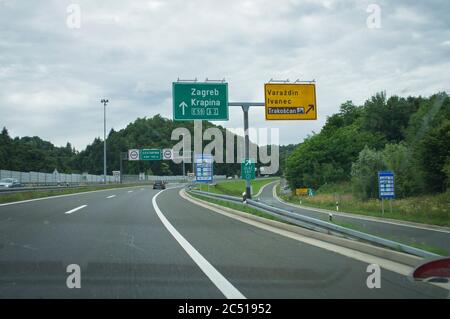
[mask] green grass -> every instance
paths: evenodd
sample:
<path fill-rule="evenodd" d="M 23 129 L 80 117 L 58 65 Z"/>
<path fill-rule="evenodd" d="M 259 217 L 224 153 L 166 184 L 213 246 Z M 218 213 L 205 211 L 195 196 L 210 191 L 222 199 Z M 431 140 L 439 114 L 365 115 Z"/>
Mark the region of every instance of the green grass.
<path fill-rule="evenodd" d="M 242 194 L 245 190 L 245 180 L 226 180 L 218 182 L 215 186 L 209 186 L 205 184 L 199 184 L 199 189 L 203 191 L 207 191 L 215 193 L 228 195 L 235 196 L 242 196 Z M 261 187 L 278 179 L 279 178 L 263 178 L 259 179 L 251 180 L 252 190 L 252 194 L 257 194 L 261 188 Z"/>
<path fill-rule="evenodd" d="M 339 201 L 339 211 L 369 216 L 387 218 L 435 225 L 444 226 L 450 226 L 450 196 L 449 192 L 436 195 L 427 195 L 402 199 L 395 199 L 391 201 L 392 207 L 392 213 L 390 210 L 389 201 L 385 201 L 385 211 L 383 216 L 381 209 L 381 201 L 377 199 L 372 199 L 365 201 L 361 201 L 353 196 L 348 184 L 343 184 L 341 188 L 339 185 L 328 185 L 319 189 L 314 197 L 302 197 L 302 205 L 336 211 L 336 201 Z M 295 204 L 299 204 L 299 198 L 294 195 L 279 195 L 282 199 Z"/>
<path fill-rule="evenodd" d="M 237 210 L 250 214 L 268 219 L 289 224 L 291 223 L 289 223 L 273 216 L 269 214 L 263 212 L 255 208 L 247 206 L 248 205 L 235 203 L 217 199 L 213 199 L 208 197 L 197 194 L 191 193 L 188 194 L 191 196 L 211 203 Z"/>
<path fill-rule="evenodd" d="M 339 221 L 333 221 L 332 223 L 340 226 L 369 234 L 383 238 L 397 242 L 413 247 L 434 253 L 443 256 L 450 256 L 450 251 L 423 243 L 412 241 L 408 241 L 399 239 L 392 236 L 378 234 L 373 232 L 369 232 L 361 226 L 352 223 Z M 400 247 L 396 250 L 403 251 Z"/>
<path fill-rule="evenodd" d="M 0 193 L 0 203 L 6 203 L 19 201 L 39 198 L 70 194 L 87 192 L 97 190 L 122 188 L 131 186 L 133 185 L 127 184 L 121 185 L 96 186 L 89 186 L 77 188 L 63 188 L 55 190 L 30 191 L 14 193 Z"/>

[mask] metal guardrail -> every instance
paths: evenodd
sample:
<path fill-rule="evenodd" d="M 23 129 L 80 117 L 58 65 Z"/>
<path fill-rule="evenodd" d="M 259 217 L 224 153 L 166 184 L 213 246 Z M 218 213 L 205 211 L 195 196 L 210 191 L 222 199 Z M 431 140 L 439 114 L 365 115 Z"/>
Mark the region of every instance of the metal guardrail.
<path fill-rule="evenodd" d="M 420 249 L 400 243 L 362 232 L 347 228 L 314 218 L 291 212 L 286 210 L 271 206 L 255 200 L 247 199 L 246 204 L 261 210 L 288 222 L 304 227 L 318 231 L 324 230 L 345 235 L 368 242 L 393 249 L 400 250 L 407 253 L 424 258 L 439 257 L 439 255 Z M 242 199 L 238 197 L 207 192 L 195 190 L 190 190 L 190 192 L 209 197 L 222 199 L 234 202 L 242 203 Z"/>

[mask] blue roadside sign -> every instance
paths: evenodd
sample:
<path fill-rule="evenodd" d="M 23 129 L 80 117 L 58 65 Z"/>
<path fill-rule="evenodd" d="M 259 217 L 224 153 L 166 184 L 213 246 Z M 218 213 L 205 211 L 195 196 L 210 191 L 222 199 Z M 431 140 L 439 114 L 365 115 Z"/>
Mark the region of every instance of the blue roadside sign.
<path fill-rule="evenodd" d="M 195 171 L 196 181 L 198 182 L 202 182 L 206 183 L 213 182 L 213 163 L 214 159 L 212 155 L 210 154 L 195 154 Z"/>
<path fill-rule="evenodd" d="M 395 198 L 394 176 L 394 173 L 390 171 L 381 171 L 377 173 L 379 174 L 378 175 L 379 195 L 380 199 L 391 199 Z"/>

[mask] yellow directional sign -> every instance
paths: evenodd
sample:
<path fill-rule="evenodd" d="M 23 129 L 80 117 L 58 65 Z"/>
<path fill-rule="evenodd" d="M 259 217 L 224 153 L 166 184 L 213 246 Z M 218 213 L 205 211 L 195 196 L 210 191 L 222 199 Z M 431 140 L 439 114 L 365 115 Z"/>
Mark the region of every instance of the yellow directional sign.
<path fill-rule="evenodd" d="M 297 196 L 304 195 L 308 195 L 308 188 L 297 188 L 296 190 L 296 194 Z"/>
<path fill-rule="evenodd" d="M 317 110 L 316 99 L 315 84 L 311 83 L 306 84 L 302 83 L 278 84 L 280 83 L 265 83 L 265 114 L 266 120 L 317 120 Z"/>

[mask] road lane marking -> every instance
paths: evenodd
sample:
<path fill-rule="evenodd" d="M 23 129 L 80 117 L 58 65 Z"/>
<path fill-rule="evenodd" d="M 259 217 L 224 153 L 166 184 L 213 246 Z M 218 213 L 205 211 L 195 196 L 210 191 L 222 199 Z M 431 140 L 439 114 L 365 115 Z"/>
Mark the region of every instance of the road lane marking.
<path fill-rule="evenodd" d="M 116 197 L 116 195 L 111 195 L 105 198 L 107 198 L 108 199 Z"/>
<path fill-rule="evenodd" d="M 73 196 L 82 195 L 99 192 L 111 191 L 110 187 L 107 189 L 99 190 L 83 192 L 60 195 L 59 195 L 44 197 L 37 198 L 33 199 L 18 201 L 0 204 L 0 207 L 18 204 L 22 204 L 30 202 L 45 200 L 61 198 L 62 197 L 66 197 Z M 128 186 L 130 187 L 117 188 L 120 189 L 137 188 L 135 187 L 137 186 Z"/>
<path fill-rule="evenodd" d="M 314 212 L 328 215 L 331 212 L 336 216 L 352 219 L 358 219 L 363 220 L 369 222 L 380 223 L 384 223 L 404 227 L 415 228 L 428 231 L 432 231 L 446 233 L 450 233 L 450 231 L 445 229 L 438 229 L 436 228 L 417 225 L 413 225 L 409 224 L 392 221 L 384 220 L 362 216 L 356 216 L 352 214 L 348 213 L 337 213 L 333 211 L 322 211 L 321 210 L 303 206 L 301 206 L 287 202 L 285 202 L 279 198 L 279 197 L 276 193 L 276 183 L 272 190 L 272 194 L 275 199 L 282 204 L 298 209 L 301 209 Z M 300 212 L 296 212 L 297 214 L 301 214 Z M 265 201 L 262 199 L 263 203 Z"/>
<path fill-rule="evenodd" d="M 71 210 L 70 210 L 64 213 L 66 214 L 70 214 L 77 211 L 82 209 L 86 207 L 87 207 L 87 205 L 84 205 L 80 206 Z"/>
<path fill-rule="evenodd" d="M 134 191 L 130 190 L 129 189 L 128 193 L 132 193 Z"/>
<path fill-rule="evenodd" d="M 246 299 L 246 297 L 239 291 L 217 270 L 181 235 L 167 219 L 163 214 L 159 208 L 156 202 L 156 198 L 166 190 L 160 190 L 152 199 L 152 203 L 156 213 L 165 227 L 191 258 L 220 291 L 223 293 L 226 298 L 231 299 Z"/>

